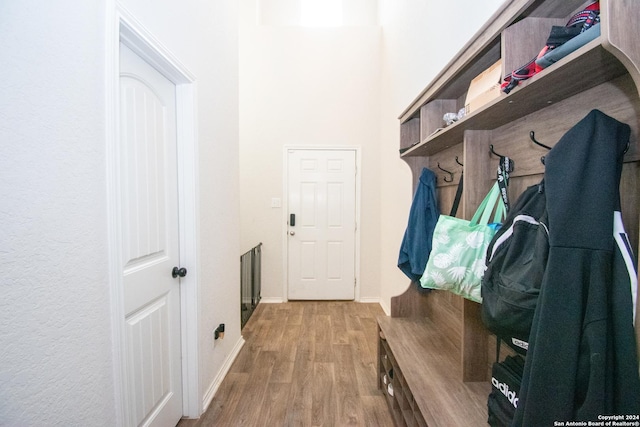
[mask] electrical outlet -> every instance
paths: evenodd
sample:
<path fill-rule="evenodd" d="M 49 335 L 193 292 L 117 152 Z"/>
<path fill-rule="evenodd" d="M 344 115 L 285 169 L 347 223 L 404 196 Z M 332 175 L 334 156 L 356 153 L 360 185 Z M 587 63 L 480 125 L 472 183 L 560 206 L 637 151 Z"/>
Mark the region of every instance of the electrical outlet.
<path fill-rule="evenodd" d="M 225 338 L 224 337 L 225 328 L 225 324 L 220 324 L 214 331 L 214 339 L 216 340 L 220 338 L 221 339 Z"/>

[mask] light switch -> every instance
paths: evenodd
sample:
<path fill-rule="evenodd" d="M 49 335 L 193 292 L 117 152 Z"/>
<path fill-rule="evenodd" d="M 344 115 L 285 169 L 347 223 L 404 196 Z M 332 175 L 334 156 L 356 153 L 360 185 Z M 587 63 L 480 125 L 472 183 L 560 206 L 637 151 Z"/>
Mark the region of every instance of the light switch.
<path fill-rule="evenodd" d="M 272 198 L 271 201 L 271 208 L 280 208 L 281 206 L 281 199 L 279 198 Z"/>

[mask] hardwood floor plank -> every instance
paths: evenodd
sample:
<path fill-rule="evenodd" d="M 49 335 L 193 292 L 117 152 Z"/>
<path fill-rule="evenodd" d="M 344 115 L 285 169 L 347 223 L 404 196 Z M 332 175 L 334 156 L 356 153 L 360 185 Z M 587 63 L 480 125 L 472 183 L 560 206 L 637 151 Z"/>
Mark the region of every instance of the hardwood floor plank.
<path fill-rule="evenodd" d="M 331 336 L 332 324 L 330 315 L 326 314 L 315 314 L 313 323 L 314 328 L 315 357 L 314 361 L 319 362 L 331 362 L 333 358 L 331 340 Z"/>
<path fill-rule="evenodd" d="M 278 353 L 269 351 L 261 351 L 259 356 L 256 360 L 256 365 L 247 379 L 242 396 L 236 408 L 235 412 L 236 418 L 232 420 L 240 425 L 258 425 L 261 420 L 262 414 L 256 410 L 261 404 L 264 399 L 270 385 L 269 382 L 275 362 Z"/>
<path fill-rule="evenodd" d="M 205 414 L 198 419 L 184 419 L 179 422 L 178 426 L 183 427 L 194 427 L 213 426 L 232 425 L 237 421 L 232 417 L 236 412 L 236 408 L 243 396 L 245 386 L 249 375 L 245 373 L 228 373 L 217 392 L 215 397 Z"/>
<path fill-rule="evenodd" d="M 285 426 L 287 410 L 286 402 L 288 402 L 291 389 L 290 383 L 278 383 L 270 382 L 267 392 L 264 397 L 262 404 L 257 412 L 260 416 L 256 425 L 267 426 Z"/>
<path fill-rule="evenodd" d="M 312 426 L 322 426 L 335 425 L 334 416 L 332 409 L 333 399 L 335 395 L 334 382 L 335 384 L 334 373 L 334 363 L 315 362 L 314 365 L 312 395 Z"/>
<path fill-rule="evenodd" d="M 314 356 L 314 342 L 310 339 L 301 339 L 297 350 L 287 410 L 285 425 L 310 425 L 311 421 L 312 393 L 313 366 Z"/>
<path fill-rule="evenodd" d="M 347 344 L 349 340 L 348 335 L 347 326 L 346 328 L 345 309 L 346 305 L 342 304 L 337 304 L 332 306 L 331 315 L 332 328 L 331 329 L 331 344 Z"/>
<path fill-rule="evenodd" d="M 219 388 L 206 413 L 197 420 L 181 420 L 178 427 L 293 426 L 345 426 L 385 427 L 394 425 L 384 396 L 377 388 L 377 331 L 376 316 L 384 314 L 379 304 L 363 304 L 347 301 L 295 301 L 281 304 L 259 304 L 242 332 L 246 342 Z"/>

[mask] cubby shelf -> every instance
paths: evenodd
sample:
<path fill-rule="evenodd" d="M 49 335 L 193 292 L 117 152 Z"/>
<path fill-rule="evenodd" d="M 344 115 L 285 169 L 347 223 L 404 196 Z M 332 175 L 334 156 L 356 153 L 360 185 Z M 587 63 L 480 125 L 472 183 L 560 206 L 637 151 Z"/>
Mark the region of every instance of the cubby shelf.
<path fill-rule="evenodd" d="M 491 130 L 596 86 L 621 76 L 627 72 L 624 66 L 610 53 L 604 49 L 598 38 L 557 63 L 544 70 L 530 79 L 523 82 L 509 94 L 503 94 L 477 111 L 426 139 L 405 152 L 401 157 L 428 156 L 460 143 L 465 130 Z"/>

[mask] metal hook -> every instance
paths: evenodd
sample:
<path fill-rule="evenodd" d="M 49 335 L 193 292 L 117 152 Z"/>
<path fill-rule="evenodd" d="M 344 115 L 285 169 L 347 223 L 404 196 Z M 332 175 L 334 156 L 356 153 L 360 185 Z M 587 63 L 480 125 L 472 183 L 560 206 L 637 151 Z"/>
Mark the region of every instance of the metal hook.
<path fill-rule="evenodd" d="M 449 174 L 450 176 L 448 180 L 446 176 L 444 178 L 445 183 L 446 182 L 452 182 L 453 180 L 453 173 L 449 171 L 444 169 L 440 166 L 439 161 L 437 164 L 438 169 L 439 169 Z"/>
<path fill-rule="evenodd" d="M 625 158 L 624 157 L 627 153 L 630 148 L 630 141 L 628 141 L 623 152 L 620 156 L 621 158 Z"/>
<path fill-rule="evenodd" d="M 499 154 L 494 151 L 494 147 L 493 144 L 490 144 L 489 148 L 491 153 L 495 155 L 496 156 L 501 157 L 505 157 L 507 156 L 503 156 Z"/>
<path fill-rule="evenodd" d="M 457 155 L 455 158 L 456 163 L 463 167 L 465 166 L 459 161 L 458 156 Z"/>
<path fill-rule="evenodd" d="M 535 133 L 532 129 L 529 134 L 530 138 L 535 144 L 547 149 L 547 150 L 551 150 L 553 148 L 541 143 L 535 139 Z"/>

